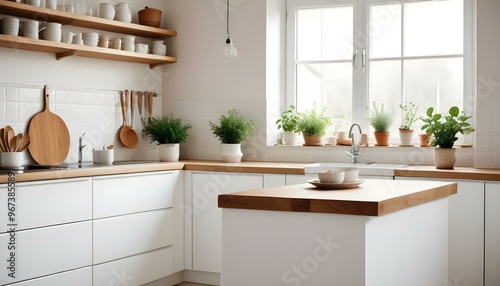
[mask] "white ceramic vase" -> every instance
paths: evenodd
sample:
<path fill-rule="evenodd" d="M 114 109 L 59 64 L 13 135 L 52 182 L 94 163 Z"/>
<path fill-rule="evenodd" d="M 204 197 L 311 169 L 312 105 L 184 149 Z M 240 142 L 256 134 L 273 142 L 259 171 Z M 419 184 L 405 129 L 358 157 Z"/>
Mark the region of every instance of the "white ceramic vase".
<path fill-rule="evenodd" d="M 221 144 L 222 148 L 221 155 L 223 162 L 230 163 L 234 163 L 241 162 L 241 157 L 242 159 L 243 154 L 241 151 L 241 144 Z"/>
<path fill-rule="evenodd" d="M 159 151 L 159 157 L 161 162 L 175 162 L 179 160 L 180 152 L 180 144 L 178 143 L 174 143 L 172 144 L 162 144 L 158 145 Z"/>
<path fill-rule="evenodd" d="M 126 3 L 118 3 L 116 6 L 115 10 L 115 14 L 114 19 L 115 20 L 127 23 L 131 23 L 132 17 L 131 11 L 128 4 Z"/>
<path fill-rule="evenodd" d="M 433 158 L 437 169 L 453 169 L 456 161 L 455 148 L 434 148 L 433 153 Z"/>

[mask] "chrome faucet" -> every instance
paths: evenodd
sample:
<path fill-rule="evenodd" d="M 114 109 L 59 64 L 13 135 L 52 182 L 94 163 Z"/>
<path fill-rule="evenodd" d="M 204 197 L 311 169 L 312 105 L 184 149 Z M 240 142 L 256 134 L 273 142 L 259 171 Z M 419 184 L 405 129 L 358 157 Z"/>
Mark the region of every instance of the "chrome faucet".
<path fill-rule="evenodd" d="M 81 164 L 82 162 L 82 154 L 83 148 L 87 145 L 82 145 L 82 141 L 83 137 L 86 133 L 83 133 L 80 138 L 79 136 L 78 154 L 78 164 Z"/>
<path fill-rule="evenodd" d="M 359 124 L 355 122 L 351 126 L 349 130 L 349 138 L 351 138 L 352 139 L 351 150 L 350 152 L 346 151 L 347 154 L 351 157 L 351 161 L 353 164 L 357 163 L 357 158 L 361 157 L 360 148 L 360 142 L 359 142 L 362 132 L 361 128 Z M 356 125 L 357 126 L 359 131 L 359 137 L 355 136 L 354 132 L 353 134 L 353 129 Z"/>

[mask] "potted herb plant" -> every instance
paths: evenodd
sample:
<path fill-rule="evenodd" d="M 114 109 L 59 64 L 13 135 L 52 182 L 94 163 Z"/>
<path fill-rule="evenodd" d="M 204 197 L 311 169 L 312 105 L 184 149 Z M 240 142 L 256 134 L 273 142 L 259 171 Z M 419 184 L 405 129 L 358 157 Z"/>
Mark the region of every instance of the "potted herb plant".
<path fill-rule="evenodd" d="M 160 117 L 154 117 L 149 120 L 143 131 L 150 138 L 151 142 L 155 142 L 158 144 L 160 160 L 161 161 L 171 162 L 179 160 L 179 143 L 186 141 L 189 135 L 187 131 L 193 127 L 189 124 L 184 124 L 182 118 L 176 118 L 171 114 Z"/>
<path fill-rule="evenodd" d="M 255 130 L 255 125 L 254 121 L 250 119 L 246 119 L 234 109 L 228 111 L 227 115 L 222 115 L 219 120 L 219 125 L 209 122 L 212 132 L 222 142 L 222 150 L 221 155 L 224 162 L 240 162 L 243 155 L 241 151 L 241 142 L 246 140 L 251 132 Z"/>
<path fill-rule="evenodd" d="M 305 143 L 304 145 L 309 146 L 319 146 L 323 145 L 322 141 L 322 137 L 326 134 L 326 130 L 332 123 L 331 119 L 326 113 L 326 107 L 322 108 L 321 110 L 317 110 L 315 104 L 312 109 L 299 114 L 299 118 L 298 129 L 302 132 Z"/>
<path fill-rule="evenodd" d="M 386 109 L 383 103 L 378 107 L 375 101 L 374 103 L 373 101 L 369 119 L 370 124 L 374 129 L 374 134 L 376 141 L 375 146 L 389 146 L 389 140 L 390 134 L 389 130 L 393 122 L 394 114 Z"/>
<path fill-rule="evenodd" d="M 434 114 L 434 107 L 429 107 L 426 112 L 426 117 L 419 118 L 425 123 L 421 128 L 421 129 L 432 135 L 431 145 L 439 147 L 434 149 L 434 160 L 437 169 L 453 169 L 456 160 L 454 144 L 458 139 L 457 134 L 469 134 L 476 130 L 466 121 L 472 117 L 470 116 L 466 116 L 464 112 L 461 112 L 457 106 L 453 106 L 449 109 L 448 114 Z"/>
<path fill-rule="evenodd" d="M 410 102 L 408 105 L 404 105 L 400 104 L 399 106 L 403 114 L 403 121 L 399 128 L 400 146 L 404 147 L 409 146 L 413 146 L 412 141 L 414 131 L 411 127 L 413 123 L 415 123 L 417 119 L 416 115 L 418 108 L 414 103 Z"/>
<path fill-rule="evenodd" d="M 283 129 L 283 134 L 282 132 L 283 137 L 284 145 L 296 145 L 298 135 L 300 131 L 298 127 L 299 121 L 299 116 L 294 105 L 290 105 L 290 108 L 282 113 L 280 118 L 276 122 L 278 129 Z"/>

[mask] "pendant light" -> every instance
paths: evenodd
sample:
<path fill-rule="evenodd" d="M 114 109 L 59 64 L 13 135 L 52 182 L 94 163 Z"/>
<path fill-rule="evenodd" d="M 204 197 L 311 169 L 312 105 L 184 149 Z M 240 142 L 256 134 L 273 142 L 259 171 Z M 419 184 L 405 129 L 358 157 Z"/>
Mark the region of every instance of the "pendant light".
<path fill-rule="evenodd" d="M 229 0 L 227 0 L 227 14 L 226 12 L 227 18 L 226 24 L 227 30 L 227 35 L 226 44 L 223 49 L 224 54 L 229 57 L 237 57 L 237 51 L 232 42 L 230 38 L 229 27 Z"/>

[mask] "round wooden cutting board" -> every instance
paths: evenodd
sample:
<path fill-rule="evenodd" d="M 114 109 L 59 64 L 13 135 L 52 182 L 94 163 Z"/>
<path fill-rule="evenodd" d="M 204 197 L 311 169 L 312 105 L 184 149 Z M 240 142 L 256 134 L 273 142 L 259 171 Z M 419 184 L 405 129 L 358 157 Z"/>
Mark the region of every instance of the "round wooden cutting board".
<path fill-rule="evenodd" d="M 65 160 L 68 154 L 70 145 L 70 139 L 69 132 L 65 123 L 59 116 L 51 112 L 49 106 L 49 95 L 47 91 L 47 85 L 44 88 L 44 110 L 41 112 L 33 116 L 28 126 L 28 133 L 30 136 L 30 144 L 28 148 L 31 155 L 38 164 L 46 165 L 59 164 Z"/>

